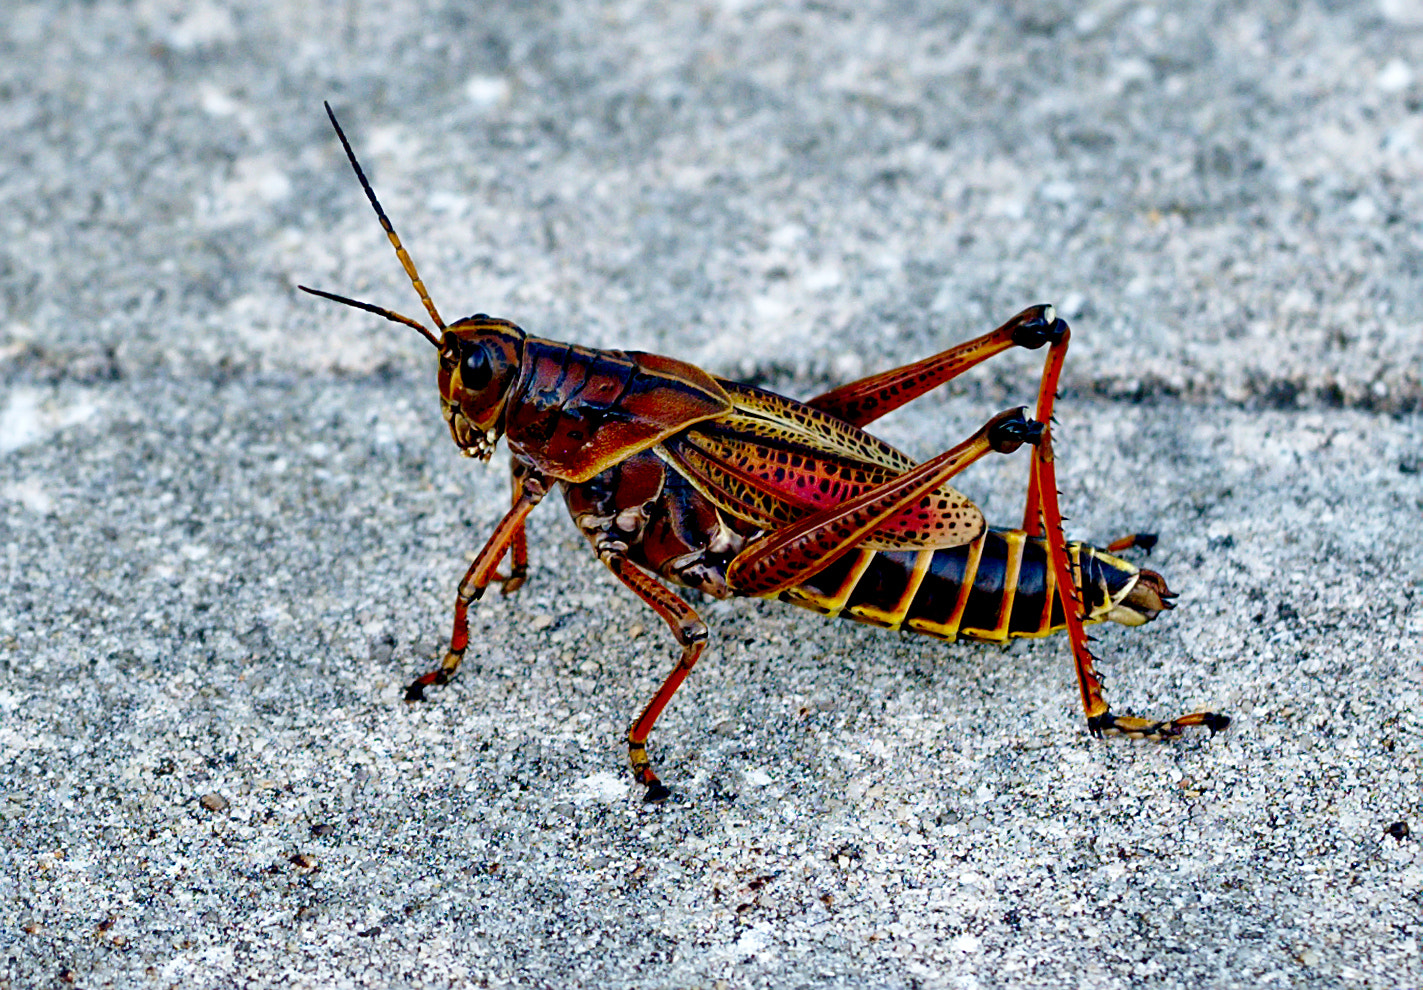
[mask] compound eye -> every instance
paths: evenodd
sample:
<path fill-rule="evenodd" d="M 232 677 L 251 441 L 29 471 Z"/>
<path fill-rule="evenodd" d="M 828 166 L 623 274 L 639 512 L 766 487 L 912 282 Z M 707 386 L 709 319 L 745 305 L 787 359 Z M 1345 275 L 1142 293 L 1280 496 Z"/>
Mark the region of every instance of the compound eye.
<path fill-rule="evenodd" d="M 473 391 L 480 391 L 487 387 L 492 379 L 492 366 L 488 352 L 484 346 L 476 346 L 466 354 L 461 365 L 461 383 L 464 388 Z"/>

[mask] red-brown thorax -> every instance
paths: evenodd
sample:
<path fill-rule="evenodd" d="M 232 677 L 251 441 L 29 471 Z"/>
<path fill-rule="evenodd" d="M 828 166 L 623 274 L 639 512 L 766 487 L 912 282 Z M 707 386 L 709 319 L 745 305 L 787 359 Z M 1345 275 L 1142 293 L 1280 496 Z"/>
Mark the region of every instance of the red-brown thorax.
<path fill-rule="evenodd" d="M 499 437 L 504 436 L 513 454 L 554 479 L 579 483 L 693 424 L 726 415 L 732 404 L 724 389 L 707 372 L 679 360 L 642 352 L 595 349 L 529 336 L 511 322 L 479 314 L 449 326 L 441 340 L 439 376 L 442 410 L 456 443 L 466 455 L 488 460 Z"/>

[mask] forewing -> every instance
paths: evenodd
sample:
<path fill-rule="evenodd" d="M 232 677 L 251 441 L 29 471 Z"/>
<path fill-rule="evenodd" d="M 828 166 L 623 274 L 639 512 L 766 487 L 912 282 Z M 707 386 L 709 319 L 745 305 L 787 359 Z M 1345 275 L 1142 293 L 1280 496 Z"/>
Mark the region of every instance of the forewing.
<path fill-rule="evenodd" d="M 836 418 L 779 395 L 734 382 L 719 381 L 733 402 L 731 413 L 686 429 L 665 441 L 661 449 L 667 460 L 719 508 L 764 530 L 774 530 L 882 485 L 914 467 L 916 462 L 892 446 Z M 945 484 L 881 525 L 864 544 L 866 549 L 932 549 L 967 544 L 985 528 L 982 513 L 964 496 Z"/>

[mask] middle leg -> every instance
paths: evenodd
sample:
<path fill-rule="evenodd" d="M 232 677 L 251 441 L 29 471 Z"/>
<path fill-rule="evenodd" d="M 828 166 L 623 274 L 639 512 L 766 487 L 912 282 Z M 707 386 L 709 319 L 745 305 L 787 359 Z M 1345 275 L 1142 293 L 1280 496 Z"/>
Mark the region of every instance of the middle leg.
<path fill-rule="evenodd" d="M 612 540 L 598 547 L 599 556 L 612 573 L 659 615 L 667 624 L 682 648 L 682 655 L 654 696 L 630 727 L 628 733 L 629 760 L 636 779 L 647 787 L 644 802 L 655 803 L 665 800 L 671 793 L 652 769 L 646 747 L 648 737 L 661 713 L 691 671 L 705 648 L 709 635 L 707 626 L 695 610 L 679 596 L 645 573 L 627 559 L 625 548 Z"/>

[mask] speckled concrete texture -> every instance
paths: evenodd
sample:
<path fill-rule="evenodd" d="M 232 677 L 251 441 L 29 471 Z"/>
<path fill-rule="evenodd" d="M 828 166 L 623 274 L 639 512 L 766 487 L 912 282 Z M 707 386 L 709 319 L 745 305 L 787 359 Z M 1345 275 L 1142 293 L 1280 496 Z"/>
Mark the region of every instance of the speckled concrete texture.
<path fill-rule="evenodd" d="M 0 987 L 1415 987 L 1422 984 L 1423 802 L 1423 8 L 1411 0 L 1350 3 L 676 4 L 145 3 L 13 4 L 0 32 Z M 800 397 L 930 353 L 1048 300 L 1074 325 L 1056 436 L 1069 530 L 1097 543 L 1139 529 L 1162 535 L 1149 561 L 1182 593 L 1176 610 L 1143 629 L 1099 632 L 1108 693 L 1120 710 L 1165 716 L 1206 706 L 1234 716 L 1229 732 L 1162 745 L 1090 739 L 1082 723 L 1066 643 L 1058 638 L 994 648 L 889 634 L 769 603 L 699 601 L 713 644 L 653 734 L 652 753 L 675 799 L 643 807 L 619 737 L 676 655 L 667 630 L 599 565 L 554 499 L 532 517 L 530 584 L 473 611 L 474 646 L 458 680 L 420 707 L 401 701 L 403 685 L 442 652 L 456 580 L 507 504 L 506 469 L 462 460 L 438 415 L 430 346 L 406 329 L 296 293 L 298 281 L 420 312 L 320 110 L 332 101 L 445 316 L 488 310 L 555 339 L 663 352 Z M 1000 408 L 1032 402 L 1036 357 L 1015 353 L 887 418 L 875 431 L 922 458 L 947 448 Z M 998 523 L 1020 516 L 1025 455 L 980 464 L 958 483 Z"/>

